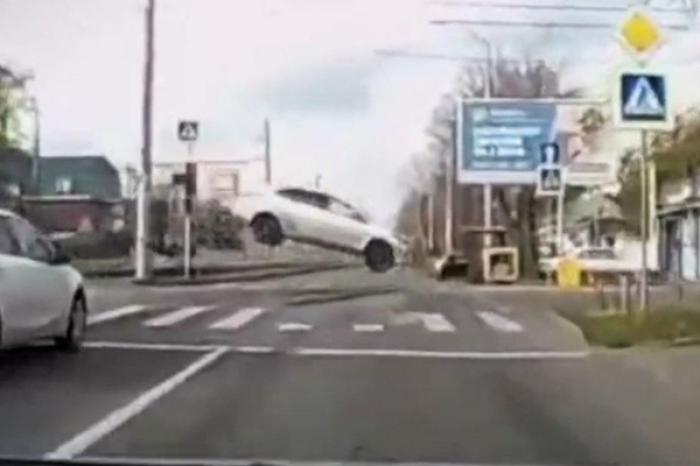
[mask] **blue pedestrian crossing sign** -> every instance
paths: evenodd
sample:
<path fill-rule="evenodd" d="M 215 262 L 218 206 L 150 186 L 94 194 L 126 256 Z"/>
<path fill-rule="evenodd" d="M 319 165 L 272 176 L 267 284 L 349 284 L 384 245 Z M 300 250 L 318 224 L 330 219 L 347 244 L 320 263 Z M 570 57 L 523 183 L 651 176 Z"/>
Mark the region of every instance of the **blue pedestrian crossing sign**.
<path fill-rule="evenodd" d="M 665 130 L 672 128 L 672 122 L 669 105 L 668 90 L 666 76 L 662 74 L 638 70 L 622 72 L 619 76 L 615 102 L 615 121 L 617 126 L 629 129 Z"/>

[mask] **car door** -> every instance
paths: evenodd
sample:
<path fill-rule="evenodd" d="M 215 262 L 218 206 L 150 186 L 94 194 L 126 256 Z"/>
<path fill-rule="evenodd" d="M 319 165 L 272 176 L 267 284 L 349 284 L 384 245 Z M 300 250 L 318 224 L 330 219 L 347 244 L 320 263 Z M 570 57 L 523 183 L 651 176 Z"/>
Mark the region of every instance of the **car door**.
<path fill-rule="evenodd" d="M 26 220 L 18 217 L 14 217 L 9 220 L 12 232 L 19 246 L 21 266 L 17 273 L 22 277 L 24 291 L 28 296 L 22 299 L 26 306 L 22 311 L 24 315 L 23 320 L 28 326 L 31 333 L 35 336 L 44 334 L 50 329 L 54 328 L 58 320 L 65 315 L 71 304 L 70 289 L 63 266 L 56 266 L 49 264 L 55 252 L 51 242 Z"/>
<path fill-rule="evenodd" d="M 328 210 L 329 214 L 326 223 L 328 231 L 328 235 L 333 238 L 342 247 L 356 250 L 363 246 L 366 239 L 367 233 L 366 225 L 362 216 L 359 212 L 348 204 L 335 198 L 331 198 L 329 203 Z"/>
<path fill-rule="evenodd" d="M 312 242 L 327 241 L 328 239 L 325 233 L 328 213 L 326 209 L 328 199 L 321 194 L 299 189 L 287 189 L 277 192 L 280 202 L 277 210 L 279 214 L 283 229 L 288 237 Z"/>

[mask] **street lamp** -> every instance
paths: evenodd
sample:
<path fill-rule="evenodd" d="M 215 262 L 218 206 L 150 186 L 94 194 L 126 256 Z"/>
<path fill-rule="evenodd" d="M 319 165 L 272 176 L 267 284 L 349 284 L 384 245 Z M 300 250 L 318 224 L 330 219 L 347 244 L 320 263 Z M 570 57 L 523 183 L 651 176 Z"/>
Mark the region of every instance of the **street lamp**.
<path fill-rule="evenodd" d="M 467 29 L 470 36 L 485 47 L 487 56 L 486 67 L 484 71 L 484 97 L 486 101 L 490 100 L 493 94 L 491 83 L 493 72 L 493 48 L 491 42 L 472 29 Z M 490 183 L 483 184 L 483 203 L 484 225 L 485 232 L 484 241 L 484 246 L 488 247 L 492 245 L 491 236 L 488 232 L 492 227 L 493 221 L 492 217 L 493 189 Z"/>
<path fill-rule="evenodd" d="M 486 68 L 483 73 L 484 83 L 484 97 L 489 100 L 492 96 L 492 88 L 491 84 L 493 61 L 493 47 L 490 41 L 486 39 L 481 35 L 472 29 L 468 29 L 467 31 L 472 38 L 483 45 L 486 51 Z"/>

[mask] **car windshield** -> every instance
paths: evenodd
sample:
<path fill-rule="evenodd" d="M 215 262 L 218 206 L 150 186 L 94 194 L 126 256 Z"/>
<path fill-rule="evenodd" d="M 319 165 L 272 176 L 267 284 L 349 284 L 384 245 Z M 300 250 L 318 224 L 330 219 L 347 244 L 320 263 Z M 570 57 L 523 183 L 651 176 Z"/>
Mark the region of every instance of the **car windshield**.
<path fill-rule="evenodd" d="M 0 461 L 60 465 L 368 466 L 579 465 L 687 466 L 700 464 L 700 55 L 700 0 L 0 0 Z"/>

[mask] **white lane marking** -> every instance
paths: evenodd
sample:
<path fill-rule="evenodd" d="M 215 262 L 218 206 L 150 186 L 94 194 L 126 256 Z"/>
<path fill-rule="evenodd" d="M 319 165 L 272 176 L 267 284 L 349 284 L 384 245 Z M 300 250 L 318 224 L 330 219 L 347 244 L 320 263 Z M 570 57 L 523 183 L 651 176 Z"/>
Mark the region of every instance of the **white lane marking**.
<path fill-rule="evenodd" d="M 476 314 L 485 324 L 498 331 L 506 333 L 518 333 L 523 331 L 523 326 L 517 322 L 492 311 L 477 311 Z"/>
<path fill-rule="evenodd" d="M 314 328 L 310 325 L 305 323 L 293 322 L 285 322 L 277 324 L 278 331 L 282 333 L 291 332 L 306 332 Z"/>
<path fill-rule="evenodd" d="M 397 325 L 404 325 L 419 322 L 430 332 L 441 333 L 450 333 L 455 332 L 455 327 L 443 314 L 439 313 L 413 312 L 403 312 L 392 315 L 392 322 Z"/>
<path fill-rule="evenodd" d="M 83 347 L 93 349 L 113 349 L 136 350 L 169 351 L 178 351 L 205 352 L 214 350 L 220 348 L 220 345 L 207 345 L 185 344 L 172 344 L 150 343 L 128 342 L 96 341 L 83 342 Z"/>
<path fill-rule="evenodd" d="M 239 310 L 230 316 L 216 322 L 209 327 L 209 329 L 222 330 L 230 330 L 232 331 L 237 330 L 256 319 L 266 311 L 263 308 L 252 307 L 248 308 L 244 308 Z"/>
<path fill-rule="evenodd" d="M 202 356 L 185 368 L 142 394 L 127 404 L 109 414 L 99 421 L 44 456 L 47 459 L 72 459 L 140 413 L 153 403 L 170 392 L 196 374 L 213 363 L 229 350 L 227 348 L 221 347 Z"/>
<path fill-rule="evenodd" d="M 378 333 L 383 332 L 385 328 L 383 324 L 353 324 L 353 331 L 361 333 Z"/>
<path fill-rule="evenodd" d="M 452 352 L 392 349 L 358 349 L 297 347 L 287 350 L 279 349 L 269 346 L 177 345 L 121 342 L 85 342 L 85 348 L 168 351 L 194 351 L 207 352 L 224 348 L 234 353 L 253 354 L 282 354 L 292 356 L 381 357 L 440 359 L 485 360 L 519 360 L 580 359 L 589 357 L 588 351 L 523 351 L 489 352 L 470 351 L 462 352 L 456 351 Z"/>
<path fill-rule="evenodd" d="M 150 319 L 143 323 L 148 327 L 156 327 L 154 328 L 170 326 L 181 322 L 197 315 L 211 310 L 215 308 L 214 304 L 205 306 L 189 306 L 180 308 L 161 316 Z"/>
<path fill-rule="evenodd" d="M 442 359 L 465 359 L 488 360 L 515 360 L 562 359 L 577 359 L 586 358 L 589 354 L 584 351 L 520 351 L 498 352 L 455 352 L 408 350 L 370 349 L 311 348 L 296 348 L 285 353 L 300 356 L 344 356 L 375 357 L 419 358 Z"/>
<path fill-rule="evenodd" d="M 87 323 L 89 325 L 94 325 L 100 323 L 118 319 L 127 316 L 139 313 L 145 310 L 147 306 L 139 304 L 134 304 L 106 311 L 93 315 L 88 316 Z"/>

